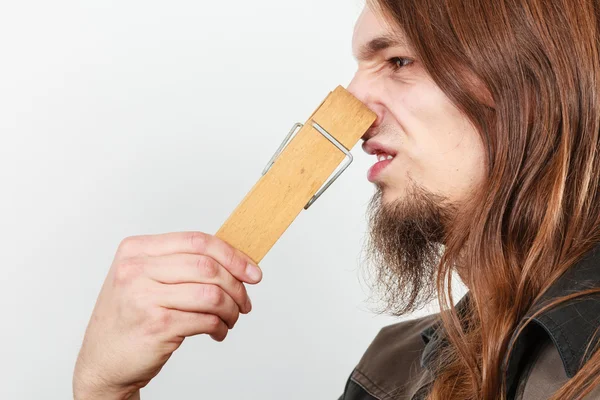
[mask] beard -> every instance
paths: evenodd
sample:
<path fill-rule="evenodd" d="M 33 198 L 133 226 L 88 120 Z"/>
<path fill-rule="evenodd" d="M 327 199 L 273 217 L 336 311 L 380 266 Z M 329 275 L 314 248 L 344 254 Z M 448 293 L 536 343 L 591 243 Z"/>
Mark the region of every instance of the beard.
<path fill-rule="evenodd" d="M 366 270 L 372 273 L 370 285 L 372 293 L 378 300 L 383 301 L 383 307 L 374 311 L 381 313 L 387 313 L 394 316 L 400 316 L 420 309 L 427 305 L 437 295 L 437 272 L 443 249 L 450 217 L 456 214 L 456 206 L 448 202 L 446 198 L 436 195 L 417 185 L 412 180 L 406 195 L 385 204 L 382 200 L 384 187 L 376 185 L 377 190 L 369 203 L 367 213 L 369 225 L 369 236 L 365 247 L 366 261 L 361 264 L 372 268 Z"/>

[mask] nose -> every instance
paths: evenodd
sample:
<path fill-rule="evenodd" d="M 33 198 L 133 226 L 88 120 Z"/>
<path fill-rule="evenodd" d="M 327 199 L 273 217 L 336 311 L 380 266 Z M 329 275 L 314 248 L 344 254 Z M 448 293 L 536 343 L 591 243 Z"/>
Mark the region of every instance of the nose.
<path fill-rule="evenodd" d="M 376 87 L 374 82 L 370 82 L 359 70 L 354 76 L 347 88 L 348 91 L 372 111 L 376 114 L 376 118 L 371 126 L 362 137 L 362 140 L 366 141 L 375 135 L 375 129 L 380 125 L 384 115 L 384 107 L 377 93 Z"/>

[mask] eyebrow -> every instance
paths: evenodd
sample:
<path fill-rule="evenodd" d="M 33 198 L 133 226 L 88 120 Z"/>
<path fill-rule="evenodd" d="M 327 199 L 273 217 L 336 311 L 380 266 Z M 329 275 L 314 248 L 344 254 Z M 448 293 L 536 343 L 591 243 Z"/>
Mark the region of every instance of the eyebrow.
<path fill-rule="evenodd" d="M 361 47 L 358 53 L 355 57 L 357 61 L 364 61 L 372 59 L 376 55 L 387 48 L 399 46 L 405 44 L 397 38 L 393 36 L 389 35 L 384 35 L 375 38 L 371 40 L 366 44 Z"/>

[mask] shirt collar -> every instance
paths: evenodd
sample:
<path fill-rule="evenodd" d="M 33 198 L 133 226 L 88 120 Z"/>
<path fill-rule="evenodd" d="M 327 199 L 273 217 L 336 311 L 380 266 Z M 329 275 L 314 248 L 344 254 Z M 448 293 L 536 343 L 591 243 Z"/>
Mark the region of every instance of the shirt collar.
<path fill-rule="evenodd" d="M 448 343 L 443 333 L 443 327 L 440 318 L 427 327 L 421 332 L 421 336 L 425 344 L 425 346 L 421 358 L 421 366 L 430 369 L 431 363 L 436 357 L 440 349 Z M 467 313 L 470 300 L 469 292 L 456 304 L 456 310 L 459 317 L 463 316 L 466 311 Z"/>
<path fill-rule="evenodd" d="M 512 336 L 509 347 L 514 350 L 509 354 L 506 375 L 508 389 L 515 383 L 517 371 L 522 362 L 527 349 L 534 345 L 539 338 L 536 334 L 540 328 L 552 340 L 560 355 L 567 376 L 572 377 L 576 374 L 591 354 L 585 354 L 590 339 L 599 340 L 600 334 L 600 295 L 591 295 L 570 300 L 537 315 L 521 332 L 518 336 Z M 521 322 L 528 320 L 539 308 L 560 297 L 587 289 L 600 287 L 600 243 L 555 281 L 542 297 L 531 308 Z M 438 351 L 446 342 L 442 334 L 441 321 L 438 320 L 420 333 L 425 345 L 420 362 L 423 367 L 429 368 Z M 468 293 L 455 305 L 459 314 L 464 311 L 469 299 Z"/>

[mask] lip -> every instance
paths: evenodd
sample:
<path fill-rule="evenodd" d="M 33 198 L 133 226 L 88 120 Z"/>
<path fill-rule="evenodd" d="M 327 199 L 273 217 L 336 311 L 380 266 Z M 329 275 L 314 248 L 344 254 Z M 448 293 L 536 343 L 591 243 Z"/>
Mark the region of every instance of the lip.
<path fill-rule="evenodd" d="M 368 170 L 367 175 L 367 179 L 371 182 L 375 182 L 380 173 L 395 159 L 387 159 L 385 160 L 379 161 L 376 163 Z"/>
<path fill-rule="evenodd" d="M 382 144 L 371 139 L 372 140 L 365 141 L 361 146 L 364 151 L 369 155 L 373 155 L 381 153 L 385 153 L 394 156 L 398 153 L 394 150 Z"/>
<path fill-rule="evenodd" d="M 397 155 L 396 151 L 382 144 L 371 139 L 366 141 L 362 145 L 362 147 L 365 152 L 370 155 L 376 155 L 382 153 L 390 155 L 394 157 L 394 158 L 380 161 L 376 162 L 367 172 L 367 179 L 371 182 L 375 182 L 380 173 L 389 165 Z"/>

